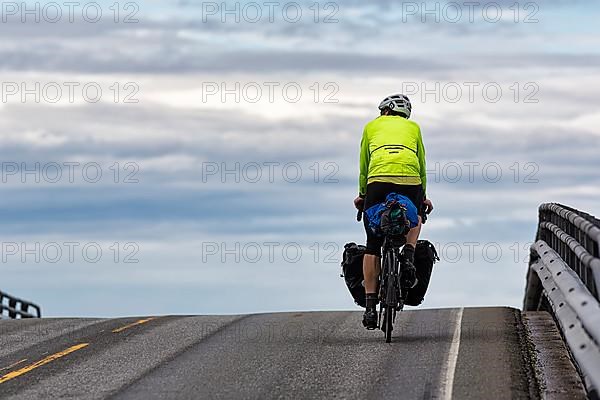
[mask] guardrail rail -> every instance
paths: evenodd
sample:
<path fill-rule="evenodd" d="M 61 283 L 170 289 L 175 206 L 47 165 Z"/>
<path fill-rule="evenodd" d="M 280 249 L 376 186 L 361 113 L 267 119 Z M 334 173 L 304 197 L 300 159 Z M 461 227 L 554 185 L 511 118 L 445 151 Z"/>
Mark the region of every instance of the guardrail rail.
<path fill-rule="evenodd" d="M 40 306 L 28 301 L 16 297 L 0 291 L 0 318 L 4 318 L 7 317 L 11 319 L 24 318 L 41 318 L 41 310 Z"/>
<path fill-rule="evenodd" d="M 523 309 L 527 311 L 545 310 L 553 314 L 581 374 L 591 399 L 600 399 L 600 220 L 584 212 L 556 203 L 544 203 L 539 208 L 539 219 L 536 240 L 531 249 Z"/>

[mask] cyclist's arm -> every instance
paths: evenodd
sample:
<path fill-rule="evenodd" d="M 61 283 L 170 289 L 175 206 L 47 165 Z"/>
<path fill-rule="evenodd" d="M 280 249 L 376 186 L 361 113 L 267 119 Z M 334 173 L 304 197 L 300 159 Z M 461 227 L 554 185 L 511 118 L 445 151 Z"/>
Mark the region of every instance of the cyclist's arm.
<path fill-rule="evenodd" d="M 420 129 L 419 128 L 418 135 L 418 139 L 417 154 L 419 162 L 420 172 L 420 177 L 422 184 L 424 197 L 425 199 L 427 178 L 426 171 L 426 160 L 425 149 L 423 144 L 422 137 Z"/>
<path fill-rule="evenodd" d="M 359 180 L 359 196 L 363 198 L 366 194 L 367 183 L 369 162 L 370 158 L 368 142 L 366 131 L 366 127 L 361 140 L 360 151 L 360 160 L 359 165 L 360 169 Z"/>

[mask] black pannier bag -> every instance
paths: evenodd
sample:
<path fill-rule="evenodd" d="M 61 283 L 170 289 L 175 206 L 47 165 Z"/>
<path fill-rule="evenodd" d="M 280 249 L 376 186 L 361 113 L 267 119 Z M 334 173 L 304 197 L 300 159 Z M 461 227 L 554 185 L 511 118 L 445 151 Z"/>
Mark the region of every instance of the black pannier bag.
<path fill-rule="evenodd" d="M 417 306 L 423 302 L 430 280 L 434 263 L 440 259 L 433 244 L 427 240 L 418 240 L 415 250 L 414 258 L 414 262 L 416 269 L 416 275 L 418 279 L 416 286 L 409 290 L 406 297 L 405 302 L 406 305 Z"/>
<path fill-rule="evenodd" d="M 343 259 L 341 264 L 342 268 L 342 276 L 356 304 L 362 307 L 366 307 L 366 302 L 364 289 L 363 262 L 363 258 L 366 248 L 365 246 L 354 243 L 347 243 L 344 247 Z"/>
<path fill-rule="evenodd" d="M 341 264 L 342 270 L 342 276 L 356 304 L 364 308 L 366 304 L 364 288 L 363 263 L 363 259 L 366 247 L 352 242 L 346 244 L 344 247 L 343 259 Z M 432 243 L 426 240 L 418 240 L 415 252 L 415 264 L 418 280 L 417 285 L 408 291 L 405 301 L 405 305 L 415 306 L 420 305 L 424 299 L 430 280 L 434 263 L 439 260 L 437 252 Z"/>

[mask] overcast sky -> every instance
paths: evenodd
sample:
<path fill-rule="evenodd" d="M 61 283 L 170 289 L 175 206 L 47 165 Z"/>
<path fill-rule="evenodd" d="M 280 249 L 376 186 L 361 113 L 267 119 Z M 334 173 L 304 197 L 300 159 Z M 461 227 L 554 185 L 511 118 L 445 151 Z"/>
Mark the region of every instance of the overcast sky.
<path fill-rule="evenodd" d="M 365 124 L 377 115 L 377 104 L 386 95 L 404 91 L 413 102 L 413 119 L 421 125 L 428 161 L 428 195 L 436 207 L 421 235 L 436 244 L 443 260 L 437 264 L 424 307 L 497 305 L 521 307 L 529 246 L 535 237 L 538 204 L 557 201 L 600 216 L 599 194 L 600 114 L 597 104 L 600 54 L 599 9 L 596 3 L 580 1 L 448 3 L 379 1 L 368 5 L 363 1 L 325 2 L 214 2 L 163 1 L 101 2 L 69 8 L 63 3 L 43 2 L 29 14 L 18 3 L 4 3 L 1 11 L 0 76 L 1 243 L 0 289 L 39 302 L 47 316 L 112 316 L 137 314 L 232 313 L 295 310 L 356 309 L 338 273 L 344 242 L 365 242 L 362 226 L 356 222 L 352 201 L 357 191 L 359 141 Z"/>

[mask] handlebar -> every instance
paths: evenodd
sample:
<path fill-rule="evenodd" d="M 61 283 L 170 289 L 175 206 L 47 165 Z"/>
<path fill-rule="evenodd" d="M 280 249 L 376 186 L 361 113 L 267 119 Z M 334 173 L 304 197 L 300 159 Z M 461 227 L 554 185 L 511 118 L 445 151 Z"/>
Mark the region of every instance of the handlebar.
<path fill-rule="evenodd" d="M 358 210 L 357 212 L 356 219 L 359 223 L 362 219 L 363 210 L 362 212 L 362 210 Z"/>

